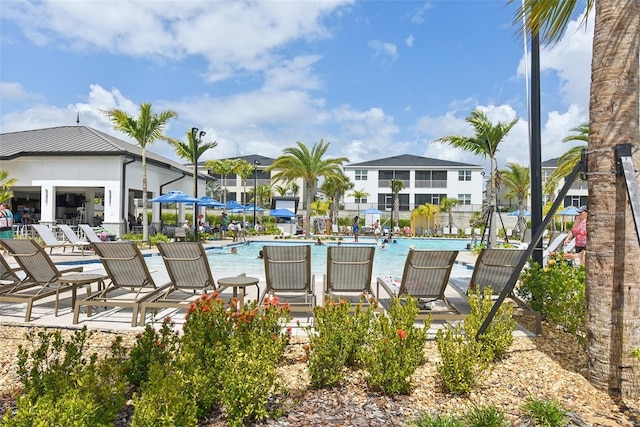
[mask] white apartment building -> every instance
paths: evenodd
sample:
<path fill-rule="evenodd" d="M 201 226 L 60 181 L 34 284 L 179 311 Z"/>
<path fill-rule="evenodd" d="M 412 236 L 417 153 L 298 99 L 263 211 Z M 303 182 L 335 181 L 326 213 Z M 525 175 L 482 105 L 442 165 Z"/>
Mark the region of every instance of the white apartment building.
<path fill-rule="evenodd" d="M 399 192 L 400 211 L 411 211 L 416 207 L 427 203 L 439 205 L 444 198 L 454 198 L 459 200 L 455 210 L 459 212 L 470 212 L 482 210 L 484 167 L 482 166 L 423 157 L 409 154 L 395 156 L 347 165 L 344 167 L 345 173 L 355 185 L 354 190 L 369 193 L 366 197 L 359 199 L 349 196 L 349 191 L 345 197 L 345 210 L 352 210 L 374 208 L 384 211 L 391 211 L 394 198 L 391 188 L 391 180 L 402 180 L 405 188 Z"/>

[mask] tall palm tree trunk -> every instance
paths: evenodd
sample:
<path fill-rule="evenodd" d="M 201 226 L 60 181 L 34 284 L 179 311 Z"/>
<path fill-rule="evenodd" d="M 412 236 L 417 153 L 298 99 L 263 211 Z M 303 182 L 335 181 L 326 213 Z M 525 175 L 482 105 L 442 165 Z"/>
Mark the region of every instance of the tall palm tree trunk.
<path fill-rule="evenodd" d="M 142 165 L 142 195 L 143 215 L 142 219 L 143 235 L 143 241 L 148 241 L 148 208 L 147 185 L 146 158 L 146 151 L 144 147 L 141 147 Z"/>
<path fill-rule="evenodd" d="M 613 147 L 622 143 L 631 143 L 634 147 L 633 161 L 635 170 L 640 170 L 640 157 L 637 153 L 639 121 L 638 89 L 640 85 L 638 57 L 640 53 L 640 3 L 636 0 L 597 1 L 593 48 L 590 117 L 589 152 L 587 159 L 588 185 L 589 189 L 588 248 L 586 255 L 587 339 L 588 377 L 592 384 L 613 394 L 637 398 L 640 394 L 640 363 L 631 357 L 631 350 L 640 346 L 640 250 L 623 178 L 616 178 L 616 156 Z"/>
<path fill-rule="evenodd" d="M 306 198 L 305 221 L 305 237 L 308 238 L 311 236 L 311 204 L 313 199 L 312 186 L 312 182 L 305 181 Z"/>
<path fill-rule="evenodd" d="M 490 164 L 491 170 L 490 169 L 489 192 L 489 232 L 488 236 L 489 242 L 489 248 L 496 248 L 497 232 L 496 216 L 497 212 L 497 201 L 495 179 L 495 174 L 497 163 L 495 158 L 491 156 L 490 160 Z"/>

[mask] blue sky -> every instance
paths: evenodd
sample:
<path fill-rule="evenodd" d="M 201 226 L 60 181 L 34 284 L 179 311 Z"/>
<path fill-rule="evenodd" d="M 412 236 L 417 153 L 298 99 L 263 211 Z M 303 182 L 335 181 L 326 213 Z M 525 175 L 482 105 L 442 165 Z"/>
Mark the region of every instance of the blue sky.
<path fill-rule="evenodd" d="M 274 158 L 298 140 L 310 146 L 321 139 L 331 142 L 329 155 L 347 157 L 352 163 L 406 153 L 483 165 L 488 161 L 433 141 L 445 135 L 471 135 L 465 119 L 476 106 L 483 109 L 492 121 L 508 121 L 517 116 L 521 119 L 503 143 L 498 159 L 501 169 L 509 162 L 529 164 L 527 105 L 524 45 L 512 23 L 515 6 L 502 1 L 249 1 L 26 1 L 4 0 L 0 3 L 0 131 L 7 132 L 75 124 L 78 111 L 81 123 L 126 140 L 125 136 L 114 129 L 101 111 L 118 107 L 136 116 L 139 103 L 152 102 L 155 111 L 172 109 L 181 116 L 167 127 L 167 135 L 183 140 L 191 126 L 207 131 L 206 141 L 218 140 L 219 146 L 205 154 L 204 160 L 256 153 Z M 573 128 L 587 121 L 593 21 L 585 28 L 578 28 L 578 16 L 560 42 L 541 51 L 543 160 L 559 156 L 572 146 L 560 142 Z M 170 146 L 158 141 L 150 150 L 177 160 Z"/>

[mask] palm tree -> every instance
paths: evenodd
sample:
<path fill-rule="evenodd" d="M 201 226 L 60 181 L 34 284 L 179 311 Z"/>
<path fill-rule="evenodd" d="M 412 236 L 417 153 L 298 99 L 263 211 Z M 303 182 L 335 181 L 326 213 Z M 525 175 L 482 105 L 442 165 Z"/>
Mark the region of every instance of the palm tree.
<path fill-rule="evenodd" d="M 434 214 L 439 212 L 439 206 L 428 203 L 417 207 L 413 210 L 411 215 L 411 219 L 417 219 L 415 218 L 425 217 L 427 221 L 427 229 L 431 229 L 431 224 L 434 219 Z"/>
<path fill-rule="evenodd" d="M 518 210 L 518 219 L 517 223 L 520 236 L 523 236 L 526 229 L 526 221 L 524 215 L 524 204 L 529 196 L 531 184 L 530 173 L 530 168 L 516 163 L 508 163 L 507 165 L 508 169 L 500 170 L 502 181 L 506 188 L 505 196 L 509 198 L 516 198 Z"/>
<path fill-rule="evenodd" d="M 137 119 L 129 116 L 125 111 L 118 109 L 107 110 L 105 113 L 114 125 L 114 128 L 124 133 L 132 139 L 136 140 L 141 149 L 142 175 L 142 194 L 143 216 L 142 220 L 143 232 L 143 240 L 148 240 L 148 208 L 146 158 L 146 150 L 147 146 L 164 137 L 163 131 L 169 120 L 178 117 L 178 113 L 170 110 L 164 111 L 157 114 L 152 112 L 152 105 L 149 103 L 141 103 Z"/>
<path fill-rule="evenodd" d="M 330 206 L 332 201 L 326 201 L 319 199 L 311 202 L 311 209 L 315 214 L 318 225 L 319 223 L 319 217 L 326 215 L 329 211 Z M 318 233 L 319 230 L 314 230 L 315 233 Z"/>
<path fill-rule="evenodd" d="M 359 217 L 360 213 L 360 205 L 361 201 L 371 195 L 370 194 L 370 193 L 365 192 L 364 189 L 360 189 L 362 190 L 357 190 L 351 191 L 353 192 L 349 194 L 349 197 L 354 197 L 355 200 L 357 204 L 357 214 Z"/>
<path fill-rule="evenodd" d="M 305 226 L 306 236 L 310 236 L 310 223 L 311 211 L 310 207 L 314 197 L 317 186 L 318 179 L 323 176 L 325 179 L 339 175 L 341 171 L 341 165 L 345 162 L 349 162 L 346 157 L 322 159 L 329 147 L 330 143 L 326 143 L 321 139 L 319 143 L 315 144 L 310 150 L 303 142 L 296 142 L 297 147 L 288 147 L 283 150 L 284 154 L 276 159 L 265 171 L 269 172 L 273 170 L 279 171 L 273 175 L 271 179 L 280 180 L 290 183 L 301 177 L 304 182 L 306 195 Z"/>
<path fill-rule="evenodd" d="M 238 159 L 235 167 L 235 171 L 242 180 L 243 184 L 243 191 L 242 204 L 246 206 L 248 204 L 247 195 L 247 180 L 253 175 L 254 171 L 254 165 L 242 159 Z M 246 223 L 246 208 L 243 211 L 243 228 Z"/>
<path fill-rule="evenodd" d="M 275 192 L 277 193 L 281 196 L 285 196 L 289 190 L 291 188 L 287 185 L 276 185 L 274 188 Z"/>
<path fill-rule="evenodd" d="M 496 171 L 497 169 L 496 156 L 500 144 L 511 129 L 520 119 L 517 117 L 507 123 L 499 122 L 495 125 L 489 121 L 485 113 L 478 109 L 474 109 L 466 119 L 467 122 L 471 124 L 475 131 L 475 135 L 471 137 L 461 136 L 445 136 L 436 141 L 448 144 L 454 147 L 468 151 L 480 156 L 490 158 L 490 179 L 488 183 L 488 190 L 490 211 L 492 215 L 495 215 L 497 205 L 496 186 Z M 496 233 L 496 225 L 493 217 L 490 222 L 489 241 L 491 247 L 495 247 Z"/>
<path fill-rule="evenodd" d="M 220 199 L 222 195 L 222 188 L 220 184 L 217 180 L 212 180 L 207 182 L 206 187 L 206 194 L 211 197 L 216 199 Z"/>
<path fill-rule="evenodd" d="M 253 202 L 258 204 L 255 206 L 265 208 L 269 207 L 271 203 L 272 191 L 270 184 L 262 184 L 257 186 L 256 190 L 256 194 L 253 195 Z M 261 209 L 257 213 L 259 219 L 257 221 L 261 223 L 263 218 L 264 213 Z"/>
<path fill-rule="evenodd" d="M 340 205 L 340 200 L 344 195 L 346 191 L 353 189 L 354 185 L 349 178 L 341 171 L 339 176 L 334 177 L 330 177 L 324 180 L 323 184 L 321 186 L 322 191 L 328 196 L 331 197 L 331 224 L 337 224 Z"/>
<path fill-rule="evenodd" d="M 571 148 L 561 156 L 558 160 L 557 168 L 554 171 L 551 176 L 559 181 L 569 175 L 574 168 L 576 164 L 580 161 L 582 149 L 588 145 L 589 124 L 586 123 L 570 130 L 574 132 L 577 132 L 577 134 L 567 136 L 561 142 L 565 142 L 582 141 L 586 143 Z"/>
<path fill-rule="evenodd" d="M 194 166 L 194 174 L 193 195 L 197 195 L 197 185 L 196 166 L 201 156 L 207 151 L 214 148 L 218 145 L 217 141 L 207 142 L 204 143 L 200 141 L 198 135 L 189 130 L 187 133 L 187 141 L 186 143 L 170 137 L 163 137 L 168 143 L 174 147 L 177 155 L 181 158 L 186 160 Z"/>
<path fill-rule="evenodd" d="M 624 193 L 621 176 L 616 176 L 616 145 L 628 142 L 633 148 L 639 145 L 640 111 L 638 96 L 640 89 L 640 67 L 638 59 L 640 48 L 640 4 L 636 1 L 610 2 L 589 0 L 587 4 L 587 15 L 595 6 L 595 20 L 591 76 L 587 169 L 589 195 L 588 248 L 586 255 L 587 336 L 588 380 L 595 386 L 616 395 L 636 397 L 640 396 L 640 370 L 625 368 L 635 365 L 630 352 L 640 344 L 637 331 L 640 326 L 640 314 L 637 297 L 631 293 L 640 274 L 640 249 L 637 242 L 634 220 L 627 197 Z M 516 19 L 526 16 L 527 31 L 535 35 L 540 34 L 541 42 L 553 42 L 563 35 L 577 2 L 552 2 L 525 0 Z M 635 149 L 632 154 L 634 165 L 640 164 L 640 154 Z M 611 220 L 612 213 L 617 217 L 615 221 Z"/>
<path fill-rule="evenodd" d="M 440 211 L 448 213 L 448 227 L 450 230 L 454 227 L 452 211 L 454 206 L 458 205 L 458 199 L 452 198 L 443 198 L 445 199 L 441 200 L 440 207 Z"/>
<path fill-rule="evenodd" d="M 393 213 L 393 223 L 394 227 L 399 227 L 399 210 L 400 206 L 399 199 L 399 192 L 404 189 L 404 181 L 397 179 L 392 179 L 390 182 L 390 187 L 394 196 Z"/>
<path fill-rule="evenodd" d="M 235 159 L 218 159 L 214 160 L 210 160 L 204 163 L 205 167 L 214 171 L 214 173 L 220 175 L 223 181 L 223 198 L 222 203 L 224 204 L 223 211 L 226 214 L 227 194 L 227 177 L 230 175 L 235 173 L 235 171 L 237 160 Z"/>
<path fill-rule="evenodd" d="M 5 170 L 0 170 L 0 203 L 13 198 L 14 194 L 11 188 L 17 182 L 17 178 L 9 178 L 9 171 Z"/>

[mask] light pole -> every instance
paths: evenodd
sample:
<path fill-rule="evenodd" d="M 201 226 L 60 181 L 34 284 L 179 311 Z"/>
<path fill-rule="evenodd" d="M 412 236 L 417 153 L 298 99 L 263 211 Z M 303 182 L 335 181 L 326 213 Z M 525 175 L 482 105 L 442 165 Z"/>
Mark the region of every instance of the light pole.
<path fill-rule="evenodd" d="M 253 165 L 254 163 L 254 194 L 253 219 L 253 223 L 254 231 L 257 231 L 256 225 L 256 220 L 257 198 L 257 167 L 261 164 L 259 160 L 254 160 Z"/>
<path fill-rule="evenodd" d="M 202 140 L 202 138 L 206 135 L 206 131 L 201 131 L 195 127 L 191 127 L 191 133 L 193 141 L 192 148 L 192 156 L 194 172 L 194 196 L 197 200 L 198 196 L 198 177 L 197 179 L 198 171 L 198 154 L 199 144 Z M 197 241 L 197 236 L 199 223 L 199 219 L 197 214 L 198 210 L 198 206 L 197 202 L 194 202 L 193 214 L 194 242 Z"/>

